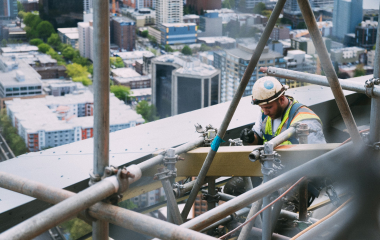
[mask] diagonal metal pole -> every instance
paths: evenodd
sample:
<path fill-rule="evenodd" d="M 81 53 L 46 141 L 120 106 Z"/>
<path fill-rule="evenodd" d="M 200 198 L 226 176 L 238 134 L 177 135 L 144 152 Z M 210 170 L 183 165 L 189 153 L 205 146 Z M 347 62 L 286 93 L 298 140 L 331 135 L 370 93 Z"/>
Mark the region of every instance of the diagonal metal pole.
<path fill-rule="evenodd" d="M 266 27 L 259 41 L 252 57 L 242 78 L 238 88 L 232 100 L 228 110 L 221 125 L 219 129 L 218 134 L 213 141 L 212 146 L 205 160 L 191 192 L 181 215 L 184 220 L 186 219 L 195 200 L 196 196 L 200 189 L 202 184 L 215 156 L 219 146 L 225 134 L 229 124 L 231 120 L 243 94 L 253 72 L 260 58 L 262 52 L 266 44 L 280 14 L 286 1 L 287 0 L 278 0 L 278 1 L 270 17 Z"/>
<path fill-rule="evenodd" d="M 373 96 L 371 100 L 371 106 L 370 127 L 370 142 L 372 143 L 379 142 L 380 140 L 380 97 L 377 97 Z M 374 66 L 374 72 L 373 77 L 376 78 L 374 79 L 379 78 L 380 68 L 380 24 L 378 24 L 377 32 L 376 47 Z"/>
<path fill-rule="evenodd" d="M 351 138 L 354 143 L 358 143 L 362 141 L 361 137 L 345 96 L 341 87 L 337 76 L 334 69 L 327 50 L 320 32 L 317 25 L 315 17 L 310 5 L 309 1 L 301 0 L 297 0 L 309 32 L 312 40 L 316 49 L 321 62 L 322 67 L 325 73 L 330 85 L 332 91 L 345 124 L 347 128 Z"/>
<path fill-rule="evenodd" d="M 104 170 L 109 164 L 109 99 L 110 86 L 109 85 L 109 56 L 110 42 L 109 38 L 110 34 L 109 27 L 110 27 L 109 14 L 109 6 L 108 1 L 100 0 L 94 0 L 93 15 L 94 13 L 94 26 L 93 39 L 94 45 L 92 50 L 94 54 L 93 62 L 94 66 L 94 146 L 94 161 L 93 172 L 94 176 L 103 176 Z M 98 220 L 93 222 L 93 232 L 92 236 L 93 240 L 108 240 L 109 230 L 109 224 L 104 221 Z"/>

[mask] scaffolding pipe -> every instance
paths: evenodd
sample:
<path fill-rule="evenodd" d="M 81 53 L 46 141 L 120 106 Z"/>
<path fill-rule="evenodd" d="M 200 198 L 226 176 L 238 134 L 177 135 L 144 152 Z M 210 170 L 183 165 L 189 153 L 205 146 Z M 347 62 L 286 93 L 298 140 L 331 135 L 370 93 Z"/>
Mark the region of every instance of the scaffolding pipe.
<path fill-rule="evenodd" d="M 262 72 L 267 73 L 267 75 L 276 77 L 290 79 L 296 81 L 330 87 L 329 83 L 326 77 L 324 76 L 313 74 L 301 72 L 285 69 L 273 67 L 261 67 L 260 70 Z M 342 88 L 343 89 L 365 94 L 366 93 L 366 89 L 363 83 L 349 80 L 338 80 Z M 373 91 L 373 96 L 380 97 L 380 86 L 374 86 Z"/>
<path fill-rule="evenodd" d="M 336 166 L 344 162 L 349 161 L 354 158 L 355 154 L 362 145 L 355 145 L 352 143 L 348 143 L 340 147 L 322 155 L 277 177 L 227 202 L 185 223 L 180 226 L 196 230 L 200 230 L 221 219 L 235 212 L 251 203 L 256 201 L 288 184 L 292 183 L 305 176 L 312 177 L 332 174 L 331 170 L 331 166 Z"/>
<path fill-rule="evenodd" d="M 354 143 L 358 143 L 362 142 L 361 137 L 345 96 L 341 87 L 337 76 L 334 69 L 322 37 L 318 27 L 316 21 L 315 17 L 310 5 L 309 1 L 297 0 L 298 3 L 306 24 L 310 35 L 320 59 L 321 64 L 329 82 L 332 91 L 345 124 L 350 136 Z"/>
<path fill-rule="evenodd" d="M 243 227 L 239 235 L 237 240 L 247 240 L 251 234 L 251 231 L 254 225 L 255 221 L 250 221 L 247 225 L 243 226 Z M 246 218 L 246 222 L 248 220 L 257 213 L 260 209 L 263 203 L 261 199 L 260 200 L 252 204 L 252 206 Z M 260 230 L 262 233 L 261 229 Z"/>
<path fill-rule="evenodd" d="M 215 239 L 209 236 L 157 219 L 138 213 L 102 202 L 98 202 L 89 208 L 87 212 L 89 216 L 98 219 L 144 234 L 154 237 L 165 239 L 193 240 L 200 239 L 210 240 Z M 57 204 L 60 202 L 75 196 L 77 194 L 66 190 L 45 185 L 35 181 L 4 172 L 0 172 L 0 187 L 36 198 L 43 201 L 53 204 Z M 0 239 L 5 239 L 1 234 Z"/>
<path fill-rule="evenodd" d="M 109 124 L 110 88 L 109 78 L 110 74 L 109 69 L 110 63 L 109 59 L 110 55 L 110 35 L 109 6 L 108 1 L 100 0 L 94 0 L 93 5 L 94 26 L 93 31 L 93 41 L 94 45 L 93 50 L 94 55 L 93 60 L 94 72 L 93 76 L 94 84 L 94 159 L 93 175 L 101 177 L 104 173 L 105 167 L 109 166 L 109 136 L 110 128 Z M 92 227 L 93 231 L 92 238 L 94 240 L 108 240 L 109 230 L 109 223 L 100 220 L 93 222 Z"/>
<path fill-rule="evenodd" d="M 371 106 L 370 125 L 370 143 L 375 144 L 373 143 L 380 142 L 380 96 L 375 96 L 377 97 L 372 97 L 371 102 Z M 377 29 L 377 33 L 376 46 L 374 64 L 374 72 L 373 77 L 376 78 L 374 79 L 379 78 L 380 72 L 380 52 L 379 54 L 380 48 L 380 24 L 378 24 Z M 375 89 L 376 88 L 380 88 L 380 87 L 376 86 L 374 86 L 374 91 Z"/>
<path fill-rule="evenodd" d="M 220 225 L 226 224 L 227 223 L 233 220 L 235 216 L 236 217 L 239 217 L 249 213 L 249 210 L 251 209 L 245 208 L 242 209 L 233 214 L 234 217 L 232 217 L 232 215 L 230 215 L 218 221 L 203 229 L 199 232 L 206 232 L 212 229 L 216 228 Z"/>
<path fill-rule="evenodd" d="M 204 143 L 204 139 L 203 137 L 199 137 L 199 138 L 193 140 L 189 142 L 175 148 L 175 154 L 179 155 L 180 154 L 187 152 L 195 148 L 200 146 Z M 163 158 L 164 160 L 164 155 L 158 155 L 156 156 L 138 164 L 138 165 L 143 173 L 145 171 L 148 169 L 153 166 L 160 164 L 162 164 Z"/>
<path fill-rule="evenodd" d="M 119 184 L 115 175 L 110 177 L 106 178 L 90 187 L 46 210 L 7 230 L 0 235 L 0 240 L 32 239 L 32 238 L 36 237 L 49 229 L 77 215 L 81 211 L 113 194 L 117 192 L 119 188 Z M 1 178 L 3 178 L 5 174 L 1 173 Z M 54 193 L 46 192 L 46 194 L 52 194 Z M 22 184 L 19 188 L 23 188 Z M 11 178 L 10 180 L 14 182 Z"/>
<path fill-rule="evenodd" d="M 296 128 L 291 126 L 288 129 L 281 133 L 277 136 L 273 138 L 265 144 L 272 144 L 274 148 L 278 146 L 289 139 L 293 136 L 294 136 L 296 132 Z M 264 150 L 265 152 L 265 147 Z"/>
<path fill-rule="evenodd" d="M 178 197 L 182 197 L 185 193 L 189 192 L 193 187 L 195 183 L 195 180 L 191 181 L 182 185 L 181 187 L 176 187 L 178 188 L 173 189 L 174 194 L 178 199 Z"/>
<path fill-rule="evenodd" d="M 265 46 L 280 14 L 286 1 L 287 0 L 278 0 L 274 9 L 269 19 L 266 27 L 258 43 L 250 61 L 243 76 L 236 92 L 231 102 L 228 110 L 218 131 L 218 135 L 213 142 L 217 146 L 211 148 L 205 160 L 197 178 L 194 186 L 191 192 L 183 210 L 182 217 L 184 220 L 188 218 L 187 217 L 198 193 L 203 183 L 207 173 L 217 152 L 217 149 L 227 130 L 229 124 L 243 95 L 243 94 L 250 79 Z"/>

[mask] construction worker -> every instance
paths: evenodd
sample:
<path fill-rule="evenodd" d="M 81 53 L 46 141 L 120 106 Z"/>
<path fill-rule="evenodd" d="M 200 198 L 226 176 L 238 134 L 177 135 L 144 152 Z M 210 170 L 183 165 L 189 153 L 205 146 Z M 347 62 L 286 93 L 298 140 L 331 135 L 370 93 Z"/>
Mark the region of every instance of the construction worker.
<path fill-rule="evenodd" d="M 261 112 L 252 129 L 245 128 L 240 134 L 240 138 L 245 143 L 253 145 L 262 144 L 270 140 L 286 130 L 294 123 L 306 123 L 311 131 L 308 137 L 308 144 L 319 143 L 326 143 L 322 128 L 322 123 L 319 117 L 314 112 L 291 97 L 284 94 L 287 89 L 287 86 L 282 85 L 275 77 L 266 76 L 257 80 L 252 89 L 252 104 L 261 106 Z M 298 144 L 297 138 L 292 138 L 282 143 L 282 145 L 289 144 Z"/>

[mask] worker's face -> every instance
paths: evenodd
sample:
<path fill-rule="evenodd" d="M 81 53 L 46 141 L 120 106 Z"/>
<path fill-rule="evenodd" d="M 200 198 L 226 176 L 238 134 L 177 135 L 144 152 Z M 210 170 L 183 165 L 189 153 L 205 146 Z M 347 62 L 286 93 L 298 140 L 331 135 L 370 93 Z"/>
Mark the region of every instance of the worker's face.
<path fill-rule="evenodd" d="M 273 102 L 267 104 L 261 105 L 260 106 L 265 115 L 269 116 L 272 119 L 276 119 L 281 117 L 283 110 L 281 106 L 281 96 L 280 98 L 276 100 Z"/>

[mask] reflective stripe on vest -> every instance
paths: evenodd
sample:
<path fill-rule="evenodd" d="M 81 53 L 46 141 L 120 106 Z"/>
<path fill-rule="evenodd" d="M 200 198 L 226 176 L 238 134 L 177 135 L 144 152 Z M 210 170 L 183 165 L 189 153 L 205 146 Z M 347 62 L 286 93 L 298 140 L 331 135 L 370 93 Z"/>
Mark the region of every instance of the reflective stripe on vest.
<path fill-rule="evenodd" d="M 297 100 L 291 99 L 293 101 L 292 105 L 288 108 L 279 126 L 276 130 L 275 134 L 273 136 L 272 125 L 272 120 L 268 115 L 263 122 L 263 126 L 265 123 L 265 128 L 263 132 L 263 141 L 264 143 L 270 140 L 274 137 L 278 136 L 281 132 L 285 131 L 290 125 L 300 121 L 308 119 L 315 119 L 321 122 L 320 118 L 311 110 L 308 108 L 304 106 L 299 104 Z M 280 145 L 298 144 L 298 140 L 293 137 L 287 141 L 284 142 Z M 296 108 L 297 109 L 293 109 L 298 112 L 294 116 L 288 116 L 292 108 Z M 288 120 L 289 120 L 289 117 L 293 118 L 291 119 L 290 120 L 290 124 L 289 124 Z M 284 124 L 288 122 L 288 124 Z"/>

